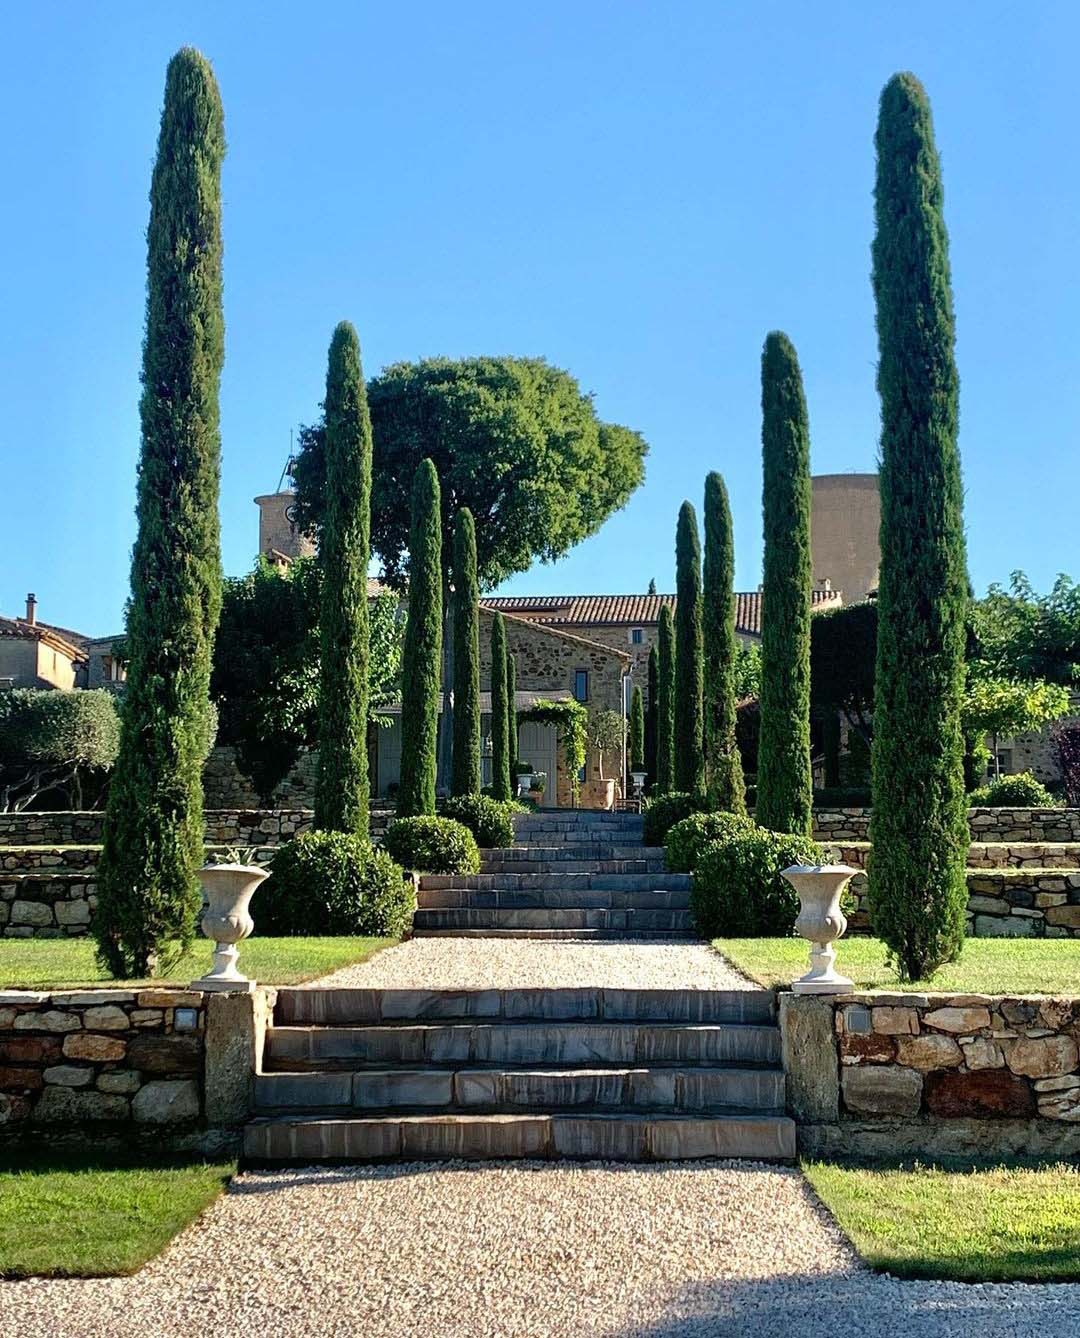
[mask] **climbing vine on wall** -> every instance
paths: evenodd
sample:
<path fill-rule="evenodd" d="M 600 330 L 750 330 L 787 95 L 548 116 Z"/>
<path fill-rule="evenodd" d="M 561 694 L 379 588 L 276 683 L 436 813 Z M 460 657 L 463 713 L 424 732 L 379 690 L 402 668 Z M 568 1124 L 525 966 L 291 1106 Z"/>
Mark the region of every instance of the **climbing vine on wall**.
<path fill-rule="evenodd" d="M 559 733 L 559 741 L 563 748 L 573 801 L 576 805 L 580 789 L 579 775 L 586 762 L 588 712 L 584 705 L 574 700 L 562 700 L 556 701 L 536 699 L 530 707 L 517 711 L 517 724 L 532 723 L 557 726 Z"/>

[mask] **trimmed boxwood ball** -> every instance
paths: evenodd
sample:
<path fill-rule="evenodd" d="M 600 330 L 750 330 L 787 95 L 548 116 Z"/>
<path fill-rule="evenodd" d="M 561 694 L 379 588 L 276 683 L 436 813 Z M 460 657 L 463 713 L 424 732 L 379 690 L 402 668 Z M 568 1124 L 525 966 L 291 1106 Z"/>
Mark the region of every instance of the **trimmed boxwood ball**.
<path fill-rule="evenodd" d="M 704 800 L 684 792 L 673 791 L 654 796 L 646 801 L 644 809 L 644 844 L 648 846 L 660 846 L 666 843 L 669 830 L 678 822 L 692 814 L 703 810 Z"/>
<path fill-rule="evenodd" d="M 505 848 L 514 845 L 513 813 L 520 810 L 512 801 L 500 801 L 488 796 L 472 794 L 451 797 L 443 806 L 442 815 L 466 826 L 473 834 L 479 847 L 486 848 Z"/>
<path fill-rule="evenodd" d="M 783 869 L 793 864 L 824 864 L 825 853 L 814 841 L 799 835 L 774 832 L 752 825 L 745 831 L 707 846 L 700 855 L 691 890 L 690 908 L 697 929 L 706 937 L 769 937 L 792 936 L 799 909 L 798 895 L 781 874 Z"/>
<path fill-rule="evenodd" d="M 274 856 L 269 881 L 257 892 L 252 910 L 259 932 L 269 935 L 359 935 L 398 936 L 408 930 L 416 904 L 413 885 L 386 851 L 373 847 L 368 839 L 349 833 L 321 831 L 304 833 L 282 846 Z"/>
<path fill-rule="evenodd" d="M 969 795 L 969 804 L 974 807 L 1001 807 L 1044 808 L 1060 806 L 1060 802 L 1030 771 L 1001 777 Z"/>
<path fill-rule="evenodd" d="M 703 851 L 708 845 L 730 839 L 754 827 L 753 821 L 746 817 L 726 812 L 692 814 L 676 823 L 668 832 L 666 843 L 666 862 L 668 870 L 676 872 L 694 872 Z"/>
<path fill-rule="evenodd" d="M 448 817 L 421 815 L 394 820 L 389 826 L 384 839 L 384 845 L 391 856 L 407 869 L 436 874 L 472 874 L 480 869 L 480 857 L 476 839 L 467 826 Z"/>

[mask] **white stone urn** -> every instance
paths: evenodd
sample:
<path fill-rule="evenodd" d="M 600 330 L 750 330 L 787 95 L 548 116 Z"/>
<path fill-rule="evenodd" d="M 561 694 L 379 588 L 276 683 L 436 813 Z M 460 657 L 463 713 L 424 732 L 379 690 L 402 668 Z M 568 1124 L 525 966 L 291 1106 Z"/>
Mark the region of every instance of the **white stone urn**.
<path fill-rule="evenodd" d="M 256 984 L 237 970 L 238 949 L 236 945 L 252 933 L 255 924 L 249 912 L 249 903 L 254 892 L 268 876 L 268 871 L 260 866 L 235 863 L 208 864 L 198 871 L 208 901 L 202 920 L 202 932 L 215 943 L 211 971 L 205 976 L 192 982 L 192 988 L 203 990 L 228 990 L 251 992 Z"/>
<path fill-rule="evenodd" d="M 644 788 L 647 774 L 645 770 L 632 770 L 630 774 L 635 796 L 639 798 Z"/>
<path fill-rule="evenodd" d="M 791 985 L 796 994 L 823 994 L 848 992 L 854 988 L 853 982 L 837 973 L 834 968 L 836 953 L 832 945 L 847 929 L 847 920 L 840 908 L 840 898 L 847 883 L 857 870 L 845 865 L 793 865 L 782 871 L 783 876 L 795 888 L 800 900 L 800 913 L 795 923 L 795 930 L 810 943 L 810 971 Z"/>

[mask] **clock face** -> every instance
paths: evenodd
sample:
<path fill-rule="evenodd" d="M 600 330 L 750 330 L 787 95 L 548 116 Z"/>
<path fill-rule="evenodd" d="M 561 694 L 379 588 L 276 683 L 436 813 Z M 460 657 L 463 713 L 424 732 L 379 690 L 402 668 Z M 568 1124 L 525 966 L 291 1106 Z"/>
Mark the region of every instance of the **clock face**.
<path fill-rule="evenodd" d="M 285 508 L 284 516 L 291 526 L 295 526 L 297 519 L 297 509 L 295 504 L 291 504 Z"/>

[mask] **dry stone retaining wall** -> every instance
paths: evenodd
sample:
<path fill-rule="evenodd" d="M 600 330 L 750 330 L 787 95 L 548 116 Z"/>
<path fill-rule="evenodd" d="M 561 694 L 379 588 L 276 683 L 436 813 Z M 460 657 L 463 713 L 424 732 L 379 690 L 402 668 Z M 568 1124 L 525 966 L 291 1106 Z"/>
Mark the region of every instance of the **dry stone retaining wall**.
<path fill-rule="evenodd" d="M 1015 937 L 1056 938 L 1080 937 L 1080 869 L 998 869 L 968 870 L 967 933 L 974 937 Z M 851 905 L 845 908 L 851 934 L 872 933 L 869 911 L 867 876 L 860 871 L 849 883 Z"/>
<path fill-rule="evenodd" d="M 969 810 L 968 818 L 972 841 L 983 843 L 1057 843 L 1080 842 L 1080 809 L 1055 808 L 1050 809 L 974 808 Z M 814 809 L 813 818 L 815 838 L 824 841 L 868 842 L 871 812 L 869 808 Z"/>
<path fill-rule="evenodd" d="M 1080 998 L 867 993 L 829 998 L 783 994 L 780 1005 L 790 1106 L 800 1125 L 800 1151 L 826 1155 L 1001 1154 L 1021 1152 L 1075 1155 L 1080 1151 Z"/>
<path fill-rule="evenodd" d="M 0 991 L 0 1141 L 58 1136 L 95 1141 L 112 1136 L 127 1141 L 144 1133 L 157 1144 L 208 1148 L 224 1146 L 237 1135 L 226 1131 L 245 1122 L 250 1112 L 255 1074 L 261 1062 L 262 1039 L 276 992 L 262 989 L 246 995 L 207 994 L 196 990 L 148 988 L 133 990 L 101 989 L 78 991 Z"/>

